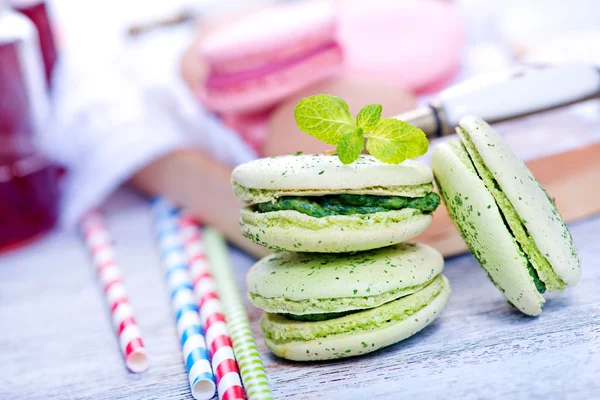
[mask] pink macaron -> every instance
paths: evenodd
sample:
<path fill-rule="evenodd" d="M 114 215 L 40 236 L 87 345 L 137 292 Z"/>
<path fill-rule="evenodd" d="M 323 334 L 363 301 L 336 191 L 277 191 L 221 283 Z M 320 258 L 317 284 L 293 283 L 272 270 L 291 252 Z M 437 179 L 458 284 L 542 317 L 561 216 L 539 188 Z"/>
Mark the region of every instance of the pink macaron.
<path fill-rule="evenodd" d="M 222 114 L 221 119 L 224 124 L 234 130 L 240 135 L 244 142 L 248 144 L 258 155 L 262 155 L 264 142 L 267 133 L 267 129 L 269 118 L 272 112 L 272 108 L 266 111 L 252 114 Z"/>
<path fill-rule="evenodd" d="M 269 108 L 288 96 L 312 84 L 341 72 L 343 59 L 341 48 L 336 40 L 336 13 L 330 4 L 323 2 L 312 2 L 278 6 L 263 10 L 239 19 L 212 32 L 203 42 L 200 49 L 201 55 L 209 66 L 209 73 L 197 93 L 200 100 L 209 110 L 221 113 L 251 113 L 260 112 Z"/>
<path fill-rule="evenodd" d="M 456 8 L 452 3 L 436 0 L 407 0 L 403 1 L 381 0 L 346 0 L 340 8 L 339 23 L 339 40 L 344 49 L 345 73 L 353 77 L 378 79 L 398 84 L 414 93 L 430 92 L 443 87 L 450 82 L 459 68 L 464 44 L 464 27 Z"/>

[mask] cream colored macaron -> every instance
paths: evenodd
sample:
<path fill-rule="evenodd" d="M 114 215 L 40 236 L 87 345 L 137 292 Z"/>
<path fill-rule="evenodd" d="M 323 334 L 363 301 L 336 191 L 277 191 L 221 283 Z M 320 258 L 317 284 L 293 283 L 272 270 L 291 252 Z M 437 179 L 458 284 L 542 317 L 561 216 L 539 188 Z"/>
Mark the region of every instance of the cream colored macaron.
<path fill-rule="evenodd" d="M 498 134 L 482 119 L 471 116 L 463 118 L 457 131 L 461 140 L 454 140 L 436 147 L 432 156 L 432 166 L 439 189 L 450 215 L 456 224 L 470 249 L 494 283 L 512 304 L 524 313 L 530 315 L 540 315 L 545 300 L 542 294 L 545 290 L 561 290 L 578 282 L 580 275 L 579 259 L 570 233 L 552 201 L 522 161 L 516 157 Z"/>
<path fill-rule="evenodd" d="M 397 165 L 385 164 L 368 155 L 361 155 L 355 163 L 344 166 L 336 156 L 299 154 L 259 159 L 239 166 L 232 172 L 232 183 L 235 195 L 250 205 L 241 211 L 240 223 L 244 235 L 259 244 L 274 249 L 308 252 L 347 252 L 367 250 L 387 246 L 408 240 L 422 233 L 432 222 L 431 212 L 439 205 L 439 197 L 433 191 L 433 176 L 430 168 L 420 163 L 409 160 Z"/>

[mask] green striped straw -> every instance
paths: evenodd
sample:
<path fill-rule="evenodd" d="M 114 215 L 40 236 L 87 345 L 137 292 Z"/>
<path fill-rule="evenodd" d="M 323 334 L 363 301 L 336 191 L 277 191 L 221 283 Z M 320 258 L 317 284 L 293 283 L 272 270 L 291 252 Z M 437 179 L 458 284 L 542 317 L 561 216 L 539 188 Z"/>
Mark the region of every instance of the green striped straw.
<path fill-rule="evenodd" d="M 217 291 L 221 301 L 222 309 L 232 341 L 235 356 L 237 361 L 244 386 L 249 400 L 268 399 L 273 399 L 264 367 L 251 331 L 244 304 L 241 299 L 234 275 L 227 247 L 224 239 L 215 229 L 207 228 L 203 235 L 205 250 L 209 262 L 209 266 L 215 282 Z"/>

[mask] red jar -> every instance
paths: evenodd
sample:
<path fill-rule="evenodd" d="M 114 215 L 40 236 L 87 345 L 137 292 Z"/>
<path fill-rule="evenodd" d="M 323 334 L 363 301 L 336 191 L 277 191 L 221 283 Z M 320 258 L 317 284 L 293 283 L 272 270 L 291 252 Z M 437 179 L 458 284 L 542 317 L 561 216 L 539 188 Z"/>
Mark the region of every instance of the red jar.
<path fill-rule="evenodd" d="M 50 86 L 53 69 L 57 60 L 57 51 L 54 38 L 47 7 L 45 1 L 41 0 L 9 0 L 9 4 L 16 10 L 20 12 L 31 20 L 37 29 L 39 43 L 43 58 L 46 80 Z"/>
<path fill-rule="evenodd" d="M 44 78 L 45 74 L 39 48 L 37 32 L 32 22 L 24 16 L 10 9 L 4 0 L 0 0 L 0 251 L 10 249 L 30 241 L 51 229 L 54 225 L 57 218 L 58 186 L 58 170 L 35 149 L 36 133 L 48 128 L 49 108 L 48 95 Z"/>

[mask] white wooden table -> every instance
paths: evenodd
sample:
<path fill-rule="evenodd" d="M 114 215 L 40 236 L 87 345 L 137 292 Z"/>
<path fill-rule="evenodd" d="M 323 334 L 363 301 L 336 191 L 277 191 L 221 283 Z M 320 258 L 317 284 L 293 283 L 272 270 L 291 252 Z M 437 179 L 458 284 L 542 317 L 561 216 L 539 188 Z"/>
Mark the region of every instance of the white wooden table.
<path fill-rule="evenodd" d="M 600 397 L 600 267 L 600 220 L 600 216 L 570 226 L 583 262 L 583 277 L 579 285 L 566 292 L 551 294 L 542 316 L 535 318 L 526 317 L 508 306 L 470 254 L 447 260 L 445 272 L 453 285 L 453 296 L 447 308 L 438 320 L 415 337 L 367 356 L 340 361 L 305 364 L 289 362 L 276 358 L 265 349 L 257 324 L 260 310 L 250 309 L 254 330 L 276 398 L 335 399 L 365 399 L 432 398 L 489 399 L 500 398 L 591 399 Z M 129 193 L 121 193 L 108 203 L 109 225 L 114 237 L 125 278 L 152 363 L 151 369 L 145 374 L 130 374 L 124 367 L 106 309 L 85 251 L 78 238 L 66 232 L 57 231 L 30 247 L 0 257 L 0 399 L 191 399 L 158 255 L 154 247 L 149 210 L 143 200 Z M 241 285 L 251 260 L 237 251 L 232 251 Z"/>

